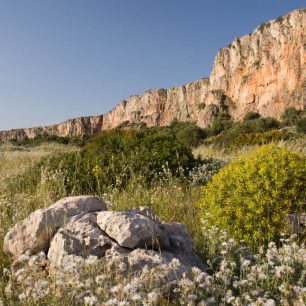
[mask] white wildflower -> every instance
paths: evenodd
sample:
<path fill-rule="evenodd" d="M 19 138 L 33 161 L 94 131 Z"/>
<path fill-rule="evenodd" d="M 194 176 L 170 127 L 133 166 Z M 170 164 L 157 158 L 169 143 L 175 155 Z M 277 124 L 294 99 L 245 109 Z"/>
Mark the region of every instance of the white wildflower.
<path fill-rule="evenodd" d="M 243 259 L 241 263 L 242 267 L 248 267 L 250 265 L 251 261 L 246 259 Z"/>
<path fill-rule="evenodd" d="M 267 299 L 269 300 L 265 301 L 266 302 L 262 305 L 267 306 L 275 306 L 276 304 L 274 300 L 272 299 Z"/>
<path fill-rule="evenodd" d="M 18 299 L 21 301 L 26 299 L 27 297 L 25 293 L 22 293 L 18 295 Z"/>
<path fill-rule="evenodd" d="M 141 300 L 141 295 L 137 293 L 136 293 L 132 295 L 131 300 L 133 301 L 137 301 Z"/>
<path fill-rule="evenodd" d="M 94 296 L 86 296 L 85 295 L 84 300 L 85 305 L 89 305 L 90 306 L 94 305 L 97 301 L 97 298 Z"/>
<path fill-rule="evenodd" d="M 189 294 L 187 297 L 188 300 L 194 301 L 198 298 L 197 295 L 193 294 Z"/>
<path fill-rule="evenodd" d="M 95 279 L 95 281 L 98 285 L 102 285 L 104 282 L 106 278 L 106 276 L 104 275 L 97 275 Z"/>
<path fill-rule="evenodd" d="M 150 303 L 154 303 L 153 304 L 158 302 L 159 294 L 155 292 L 150 292 L 148 295 L 148 299 Z"/>
<path fill-rule="evenodd" d="M 105 306 L 114 306 L 118 305 L 118 300 L 116 299 L 109 299 L 109 300 L 105 302 Z"/>
<path fill-rule="evenodd" d="M 169 265 L 170 267 L 171 268 L 175 270 L 176 270 L 180 267 L 181 263 L 180 263 L 179 259 L 175 258 L 173 258 L 170 263 Z"/>
<path fill-rule="evenodd" d="M 117 293 L 119 290 L 119 286 L 115 285 L 117 286 L 112 287 L 110 290 L 111 293 Z"/>

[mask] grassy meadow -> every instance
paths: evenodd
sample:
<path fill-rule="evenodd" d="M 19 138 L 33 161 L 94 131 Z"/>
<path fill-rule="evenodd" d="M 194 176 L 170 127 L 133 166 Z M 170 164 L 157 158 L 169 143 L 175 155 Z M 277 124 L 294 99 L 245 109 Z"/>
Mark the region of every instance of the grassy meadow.
<path fill-rule="evenodd" d="M 193 126 L 176 123 L 170 128 L 144 132 L 124 131 L 90 139 L 81 145 L 52 142 L 1 144 L 0 149 L 0 305 L 179 305 L 305 305 L 305 251 L 302 239 L 298 240 L 286 233 L 277 233 L 284 238 L 269 241 L 249 247 L 244 241 L 235 240 L 222 227 L 214 225 L 214 215 L 202 203 L 215 177 L 241 156 L 246 156 L 263 145 L 272 143 L 303 161 L 306 157 L 306 136 L 302 133 L 278 134 L 282 132 L 271 134 L 269 126 L 264 132 L 261 125 L 256 135 L 237 139 L 239 135 L 254 134 L 254 126 L 239 126 L 241 133 L 237 132 L 237 127 L 226 127 L 223 119 L 213 125 L 214 131 L 199 131 Z M 23 292 L 21 287 L 10 283 L 9 260 L 2 250 L 4 236 L 11 227 L 37 209 L 51 204 L 62 197 L 81 194 L 94 194 L 112 203 L 111 209 L 120 210 L 141 205 L 151 207 L 163 222 L 184 222 L 195 241 L 195 249 L 210 266 L 209 276 L 195 270 L 194 279 L 179 280 L 170 288 L 159 289 L 154 283 L 146 288 L 138 287 L 131 290 L 129 280 L 118 280 L 118 276 L 95 269 L 95 274 L 86 272 L 83 280 L 78 287 L 72 287 L 67 284 L 58 284 L 50 278 L 48 285 L 40 288 L 42 294 Z M 305 201 L 305 196 L 294 194 L 294 201 Z M 305 174 L 305 163 L 295 165 L 291 167 L 302 168 Z M 299 190 L 303 183 L 297 182 Z M 129 287 L 132 295 L 126 294 Z M 9 283 L 13 290 L 7 290 Z"/>

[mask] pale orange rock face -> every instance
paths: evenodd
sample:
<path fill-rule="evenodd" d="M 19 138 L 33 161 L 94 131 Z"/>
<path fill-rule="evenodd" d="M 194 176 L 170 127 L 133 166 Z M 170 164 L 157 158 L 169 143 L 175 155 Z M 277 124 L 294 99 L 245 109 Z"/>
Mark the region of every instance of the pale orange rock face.
<path fill-rule="evenodd" d="M 120 101 L 116 107 L 105 115 L 78 118 L 66 121 L 57 125 L 35 128 L 23 129 L 0 132 L 0 140 L 33 138 L 44 133 L 52 135 L 65 136 L 88 135 L 120 126 L 145 124 L 149 127 L 168 125 L 175 119 L 182 121 L 196 121 L 199 126 L 204 127 L 209 126 L 212 122 L 216 113 L 227 108 L 233 119 L 237 121 L 242 119 L 248 111 L 255 111 L 266 117 L 270 116 L 279 118 L 286 108 L 292 106 L 298 109 L 303 109 L 306 105 L 306 9 L 300 9 L 258 27 L 252 34 L 237 38 L 226 48 L 220 49 L 215 59 L 213 68 L 210 77 L 169 89 L 160 89 L 150 90 L 141 95 L 130 96 L 126 101 Z"/>

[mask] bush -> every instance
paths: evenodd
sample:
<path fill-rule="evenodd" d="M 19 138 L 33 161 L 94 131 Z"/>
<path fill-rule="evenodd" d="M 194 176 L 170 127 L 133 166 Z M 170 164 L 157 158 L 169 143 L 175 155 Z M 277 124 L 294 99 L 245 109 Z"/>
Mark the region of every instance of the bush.
<path fill-rule="evenodd" d="M 224 117 L 217 117 L 213 122 L 210 130 L 210 134 L 215 135 L 216 135 L 231 128 L 233 124 L 233 123 L 230 118 Z"/>
<path fill-rule="evenodd" d="M 304 117 L 298 121 L 296 125 L 297 129 L 297 132 L 302 133 L 306 133 L 306 117 Z"/>
<path fill-rule="evenodd" d="M 174 119 L 169 126 L 157 127 L 150 128 L 145 132 L 167 135 L 174 137 L 178 140 L 185 145 L 189 147 L 194 147 L 199 145 L 207 136 L 206 130 L 201 128 L 196 125 L 196 122 L 182 122 Z"/>
<path fill-rule="evenodd" d="M 272 130 L 266 132 L 258 133 L 242 134 L 237 137 L 234 141 L 235 146 L 256 145 L 261 145 L 288 139 L 290 138 L 290 134 L 282 132 L 278 130 Z"/>
<path fill-rule="evenodd" d="M 244 121 L 245 122 L 240 122 L 233 124 L 231 128 L 222 132 L 221 134 L 216 137 L 215 142 L 218 145 L 231 145 L 235 144 L 236 139 L 242 135 L 254 133 L 262 133 L 271 130 L 280 128 L 280 123 L 276 119 L 269 117 L 265 118 L 262 118 Z"/>
<path fill-rule="evenodd" d="M 203 193 L 203 198 L 200 204 L 203 218 L 206 213 L 211 213 L 213 224 L 228 231 L 229 235 L 239 240 L 243 239 L 254 246 L 279 238 L 280 233 L 285 230 L 286 223 L 285 220 L 287 214 L 301 210 L 301 202 L 305 196 L 306 183 L 305 179 L 306 175 L 306 157 L 279 148 L 274 145 L 265 145 L 238 159 L 232 162 L 220 170 L 204 188 Z"/>
<path fill-rule="evenodd" d="M 260 118 L 260 114 L 256 112 L 248 112 L 244 117 L 243 121 L 244 120 L 245 121 L 252 120 Z"/>
<path fill-rule="evenodd" d="M 288 109 L 287 107 L 281 117 L 282 121 L 282 125 L 285 126 L 292 125 L 296 124 L 300 117 L 301 111 L 302 110 L 298 110 L 293 107 L 289 107 Z"/>
<path fill-rule="evenodd" d="M 174 136 L 156 133 L 149 130 L 144 132 L 138 132 L 134 130 L 118 130 L 120 129 L 105 132 L 93 139 L 79 152 L 64 154 L 46 159 L 28 170 L 25 174 L 13 179 L 15 191 L 22 192 L 27 189 L 29 176 L 31 179 L 31 190 L 36 188 L 42 181 L 49 186 L 52 191 L 52 198 L 57 198 L 70 195 L 83 194 L 103 194 L 113 188 L 123 188 L 133 176 L 141 177 L 145 183 L 149 184 L 163 175 L 165 171 L 174 176 L 187 175 L 190 169 L 198 165 L 200 161 L 194 158 L 190 149 L 176 139 Z"/>
<path fill-rule="evenodd" d="M 190 147 L 195 147 L 199 145 L 206 137 L 207 135 L 204 129 L 202 129 L 194 124 L 195 125 L 190 125 L 179 130 L 176 134 L 177 139 L 181 142 Z"/>
<path fill-rule="evenodd" d="M 69 137 L 62 137 L 54 135 L 50 135 L 46 133 L 43 134 L 39 135 L 32 139 L 30 139 L 26 136 L 23 140 L 11 139 L 9 142 L 14 145 L 19 146 L 23 146 L 32 147 L 39 146 L 46 143 L 56 143 L 68 145 L 68 144 L 77 146 L 81 147 L 85 145 L 92 136 L 90 135 L 84 135 Z"/>

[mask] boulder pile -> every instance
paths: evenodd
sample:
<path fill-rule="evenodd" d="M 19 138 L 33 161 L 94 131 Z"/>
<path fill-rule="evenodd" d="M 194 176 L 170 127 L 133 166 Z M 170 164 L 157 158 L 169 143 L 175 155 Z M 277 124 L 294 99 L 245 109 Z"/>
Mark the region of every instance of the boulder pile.
<path fill-rule="evenodd" d="M 142 275 L 144 270 L 155 268 L 167 267 L 167 277 L 171 278 L 172 272 L 170 263 L 176 258 L 180 264 L 179 272 L 176 268 L 174 273 L 189 273 L 194 266 L 205 272 L 206 267 L 199 257 L 193 250 L 193 241 L 185 226 L 179 223 L 162 223 L 150 208 L 146 207 L 133 208 L 126 211 L 108 211 L 106 202 L 96 197 L 90 196 L 66 197 L 46 208 L 35 211 L 25 219 L 15 225 L 7 234 L 4 241 L 4 250 L 11 258 L 13 267 L 25 258 L 31 263 L 37 262 L 48 275 L 68 270 L 80 263 L 94 259 L 101 261 L 110 266 L 116 263 L 123 267 L 123 271 L 137 275 Z"/>

